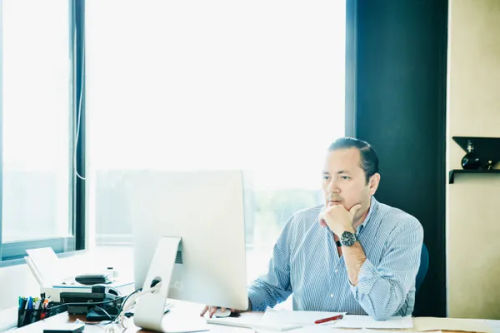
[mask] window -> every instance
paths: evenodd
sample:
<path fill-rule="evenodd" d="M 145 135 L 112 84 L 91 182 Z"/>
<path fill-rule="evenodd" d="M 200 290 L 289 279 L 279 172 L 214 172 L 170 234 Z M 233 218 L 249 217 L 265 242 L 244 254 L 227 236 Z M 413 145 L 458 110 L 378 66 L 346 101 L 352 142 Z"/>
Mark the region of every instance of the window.
<path fill-rule="evenodd" d="M 82 205 L 81 185 L 77 185 L 74 174 L 75 162 L 82 163 L 82 139 L 77 150 L 81 153 L 75 153 L 76 135 L 76 109 L 72 107 L 82 94 L 81 86 L 72 84 L 76 77 L 74 73 L 76 54 L 72 47 L 78 41 L 71 32 L 76 30 L 75 14 L 78 10 L 72 1 L 3 0 L 1 4 L 1 72 L 0 79 L 2 90 L 1 107 L 1 188 L 0 259 L 4 264 L 7 260 L 24 257 L 26 248 L 52 246 L 57 253 L 80 248 L 83 243 L 82 234 L 77 231 L 84 222 L 77 219 L 76 208 Z M 82 167 L 80 173 L 85 173 Z"/>
<path fill-rule="evenodd" d="M 294 1 L 258 0 L 245 2 L 228 0 L 173 2 L 155 0 L 139 1 L 108 1 L 88 0 L 86 9 L 87 81 L 87 105 L 89 128 L 89 148 L 91 188 L 91 217 L 95 222 L 98 243 L 130 243 L 132 222 L 127 211 L 127 203 L 132 194 L 126 185 L 127 174 L 151 170 L 244 169 L 252 179 L 251 198 L 252 211 L 247 227 L 249 280 L 264 272 L 267 263 L 261 257 L 268 257 L 280 230 L 294 211 L 321 203 L 320 185 L 323 160 L 327 147 L 334 138 L 344 135 L 345 27 L 345 3 L 341 1 Z"/>

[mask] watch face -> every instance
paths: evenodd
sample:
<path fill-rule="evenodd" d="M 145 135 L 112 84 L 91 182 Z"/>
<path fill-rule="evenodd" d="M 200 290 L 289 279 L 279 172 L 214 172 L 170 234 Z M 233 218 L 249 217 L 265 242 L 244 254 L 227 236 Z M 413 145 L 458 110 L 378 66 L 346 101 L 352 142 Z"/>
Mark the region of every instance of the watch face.
<path fill-rule="evenodd" d="M 341 236 L 341 241 L 342 245 L 351 247 L 357 240 L 355 234 L 352 233 L 347 231 L 344 231 Z"/>

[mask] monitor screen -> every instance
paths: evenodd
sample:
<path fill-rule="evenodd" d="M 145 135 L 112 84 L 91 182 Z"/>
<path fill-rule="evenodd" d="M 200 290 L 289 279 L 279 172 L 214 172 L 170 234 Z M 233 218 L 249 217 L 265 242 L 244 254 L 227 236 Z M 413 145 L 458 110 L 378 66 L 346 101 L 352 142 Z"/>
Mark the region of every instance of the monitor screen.
<path fill-rule="evenodd" d="M 134 196 L 129 208 L 133 219 L 135 284 L 137 288 L 148 287 L 151 281 L 145 281 L 152 258 L 159 240 L 162 236 L 181 237 L 182 263 L 175 263 L 168 291 L 168 297 L 181 300 L 245 310 L 248 306 L 246 271 L 245 238 L 243 192 L 243 177 L 241 171 L 215 171 L 173 172 L 151 171 L 132 177 L 129 183 L 133 190 Z"/>

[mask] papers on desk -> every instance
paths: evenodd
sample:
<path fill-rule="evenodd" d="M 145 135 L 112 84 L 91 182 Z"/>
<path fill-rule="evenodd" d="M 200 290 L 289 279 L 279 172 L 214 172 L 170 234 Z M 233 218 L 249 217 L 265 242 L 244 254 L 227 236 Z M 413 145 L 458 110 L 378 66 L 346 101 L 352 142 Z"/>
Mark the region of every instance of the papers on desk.
<path fill-rule="evenodd" d="M 314 325 L 314 322 L 319 319 L 330 317 L 340 314 L 344 314 L 343 319 L 325 323 L 320 325 L 338 328 L 365 328 L 388 329 L 404 329 L 413 327 L 413 322 L 410 316 L 406 317 L 396 316 L 392 317 L 385 321 L 377 321 L 369 316 L 363 315 L 345 315 L 345 313 L 334 312 L 300 311 L 292 311 L 268 309 L 263 316 L 263 320 L 282 323 L 294 324 L 298 324 L 302 326 L 309 325 Z"/>
<path fill-rule="evenodd" d="M 310 311 L 295 311 L 281 310 L 267 309 L 262 319 L 271 322 L 291 324 L 295 324 L 303 326 L 306 325 L 314 325 L 314 321 L 321 319 L 335 316 L 340 314 L 345 315 L 345 312 L 332 312 Z"/>
<path fill-rule="evenodd" d="M 245 327 L 250 327 L 254 329 L 259 333 L 264 332 L 292 330 L 293 333 L 329 333 L 346 332 L 346 329 L 360 329 L 364 333 L 403 333 L 411 331 L 435 333 L 449 331 L 491 333 L 500 331 L 493 328 L 492 321 L 477 319 L 467 319 L 420 317 L 414 318 L 407 316 L 408 317 L 395 316 L 385 321 L 377 321 L 368 316 L 352 315 L 344 315 L 343 319 L 328 323 L 320 324 L 313 324 L 315 320 L 332 316 L 338 314 L 333 312 L 295 311 L 278 310 L 268 309 L 262 318 L 245 318 L 245 314 L 242 314 L 242 318 L 218 318 L 214 320 L 207 320 L 207 322 L 216 324 L 223 323 L 218 321 L 225 321 L 226 325 Z M 498 321 L 498 327 L 500 327 L 500 321 Z"/>
<path fill-rule="evenodd" d="M 395 316 L 391 317 L 387 320 L 383 321 L 375 321 L 372 317 L 365 315 L 346 315 L 343 319 L 335 322 L 331 324 L 332 327 L 339 328 L 364 328 L 387 329 L 400 329 L 413 328 L 413 321 L 411 316 L 402 317 L 400 316 Z"/>
<path fill-rule="evenodd" d="M 224 318 L 207 318 L 206 321 L 209 324 L 213 324 L 246 328 L 251 328 L 259 331 L 286 331 L 294 329 L 301 327 L 301 325 L 290 323 L 267 320 L 263 319 L 257 320 L 253 318 L 237 317 L 228 317 Z"/>
<path fill-rule="evenodd" d="M 170 311 L 172 312 L 168 313 L 163 317 L 161 325 L 162 325 L 163 332 L 175 333 L 194 332 L 202 332 L 210 330 L 204 319 L 197 313 L 194 315 L 190 313 L 188 314 L 180 312 Z"/>
<path fill-rule="evenodd" d="M 176 333 L 193 332 L 200 332 L 209 331 L 210 329 L 206 323 L 204 318 L 199 316 L 200 310 L 200 305 L 188 302 L 184 302 L 170 299 L 167 302 L 167 307 L 169 310 L 163 317 L 161 323 L 162 332 Z"/>
<path fill-rule="evenodd" d="M 277 331 L 282 329 L 274 329 L 270 326 L 266 327 L 257 327 L 250 325 L 253 323 L 262 323 L 264 318 L 267 318 L 266 323 L 274 320 L 275 325 L 284 325 L 288 323 L 293 326 L 293 323 L 304 323 L 299 327 L 288 332 L 293 333 L 341 333 L 350 332 L 349 328 L 357 328 L 352 332 L 373 333 L 401 333 L 416 332 L 443 333 L 447 331 L 492 333 L 500 331 L 495 328 L 500 328 L 500 321 L 476 319 L 436 318 L 432 317 L 393 317 L 387 321 L 376 321 L 367 316 L 356 316 L 346 315 L 343 319 L 333 323 L 315 324 L 308 324 L 311 319 L 318 320 L 317 315 L 330 315 L 336 313 L 326 312 L 296 311 L 277 311 L 272 309 L 265 312 L 264 316 L 260 317 L 254 313 L 242 313 L 240 318 L 218 318 L 219 320 L 228 319 L 232 321 L 242 321 L 247 325 L 259 333 Z"/>

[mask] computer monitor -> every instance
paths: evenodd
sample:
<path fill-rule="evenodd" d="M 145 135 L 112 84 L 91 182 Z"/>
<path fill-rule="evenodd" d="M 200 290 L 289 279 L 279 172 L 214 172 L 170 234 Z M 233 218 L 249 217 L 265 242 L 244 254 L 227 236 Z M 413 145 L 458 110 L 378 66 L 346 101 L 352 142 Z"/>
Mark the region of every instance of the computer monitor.
<path fill-rule="evenodd" d="M 134 198 L 129 207 L 133 221 L 135 282 L 137 288 L 150 286 L 151 281 L 146 281 L 146 276 L 159 240 L 164 236 L 182 237 L 182 264 L 175 263 L 168 291 L 168 297 L 175 299 L 239 309 L 247 309 L 248 305 L 246 267 L 243 184 L 243 176 L 241 171 L 217 171 L 171 172 L 152 171 L 134 176 L 129 183 L 134 193 Z"/>

